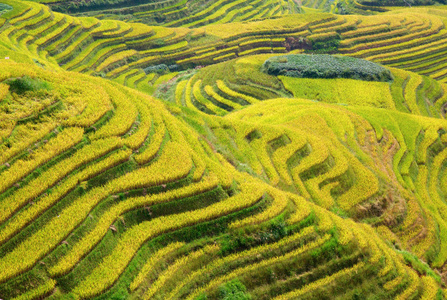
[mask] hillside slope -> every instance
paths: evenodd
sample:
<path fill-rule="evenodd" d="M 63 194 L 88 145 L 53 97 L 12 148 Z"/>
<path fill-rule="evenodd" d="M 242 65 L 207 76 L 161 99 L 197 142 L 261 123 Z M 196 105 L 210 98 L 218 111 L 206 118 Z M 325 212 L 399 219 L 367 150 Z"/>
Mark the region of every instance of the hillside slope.
<path fill-rule="evenodd" d="M 404 10 L 376 16 L 342 16 L 325 13 L 294 15 L 248 22 L 172 28 L 88 17 L 75 17 L 53 12 L 48 7 L 33 2 L 1 0 L 6 6 L 0 17 L 0 299 L 228 299 L 235 295 L 257 299 L 445 299 L 447 236 L 446 194 L 447 122 L 444 117 L 447 98 L 443 77 L 422 70 L 420 74 L 387 66 L 391 79 L 376 82 L 356 79 L 299 78 L 269 75 L 263 69 L 263 62 L 280 53 L 327 52 L 342 53 L 387 63 L 387 54 L 396 68 L 418 58 L 398 53 L 428 49 L 431 42 L 441 45 L 445 38 L 444 17 L 438 10 Z M 438 59 L 421 55 L 427 64 Z M 429 43 L 414 49 L 420 41 Z"/>
<path fill-rule="evenodd" d="M 4 46 L 14 53 L 22 52 L 42 64 L 48 64 L 53 68 L 58 68 L 110 78 L 130 87 L 152 94 L 160 76 L 154 70 L 164 63 L 172 74 L 189 68 L 209 65 L 239 57 L 262 53 L 299 53 L 303 52 L 316 53 L 326 51 L 363 58 L 395 67 L 404 68 L 433 78 L 443 82 L 447 76 L 447 68 L 443 59 L 446 49 L 446 32 L 445 25 L 447 14 L 446 10 L 420 8 L 400 10 L 375 16 L 344 16 L 320 13 L 293 15 L 251 22 L 220 24 L 199 23 L 197 28 L 148 26 L 143 24 L 109 20 L 100 20 L 90 17 L 77 18 L 53 12 L 48 7 L 31 2 L 2 0 L 15 8 L 0 17 L 0 36 Z"/>
<path fill-rule="evenodd" d="M 0 291 L 5 298 L 31 298 L 50 293 L 54 299 L 64 294 L 82 298 L 98 295 L 101 299 L 129 294 L 145 298 L 155 295 L 185 299 L 205 294 L 216 295 L 218 287 L 237 277 L 255 298 L 273 297 L 288 298 L 311 291 L 311 296 L 334 294 L 344 297 L 353 293 L 371 293 L 385 296 L 436 293 L 440 278 L 430 271 L 424 277 L 405 264 L 404 255 L 387 245 L 371 226 L 344 219 L 325 209 L 332 207 L 329 192 L 342 182 L 341 178 L 354 175 L 353 187 L 343 187 L 338 191 L 337 206 L 346 210 L 378 193 L 379 183 L 373 173 L 336 141 L 329 147 L 322 147 L 325 140 L 318 136 L 304 138 L 302 129 L 278 125 L 263 125 L 258 119 L 254 125 L 248 117 L 266 105 L 286 107 L 281 99 L 256 104 L 224 119 L 197 116 L 197 120 L 217 131 L 219 124 L 238 133 L 235 142 L 249 141 L 255 130 L 261 137 L 248 144 L 259 150 L 252 152 L 254 169 L 272 171 L 264 158 L 271 146 L 283 181 L 295 182 L 297 189 L 322 185 L 321 191 L 309 189 L 316 205 L 293 193 L 284 191 L 261 180 L 237 170 L 213 149 L 212 143 L 181 120 L 181 111 L 174 107 L 166 109 L 161 102 L 139 93 L 102 80 L 71 73 L 45 71 L 35 66 L 2 62 L 2 162 Z M 356 114 L 352 117 L 360 124 L 350 134 L 352 146 L 356 144 L 355 135 L 372 133 L 367 121 Z M 315 169 L 316 158 L 324 162 L 323 152 L 332 157 L 332 169 L 322 173 Z M 414 217 L 406 221 L 410 230 L 422 213 L 413 211 Z M 312 111 L 303 110 L 297 120 L 316 117 Z M 286 100 L 291 105 L 310 105 L 306 100 Z M 325 121 L 321 118 L 313 123 L 322 132 Z M 312 177 L 303 184 L 294 174 Z M 446 260 L 445 253 L 441 251 L 436 261 Z M 291 139 L 290 143 L 282 145 L 279 139 Z M 296 156 L 292 164 L 288 157 Z"/>

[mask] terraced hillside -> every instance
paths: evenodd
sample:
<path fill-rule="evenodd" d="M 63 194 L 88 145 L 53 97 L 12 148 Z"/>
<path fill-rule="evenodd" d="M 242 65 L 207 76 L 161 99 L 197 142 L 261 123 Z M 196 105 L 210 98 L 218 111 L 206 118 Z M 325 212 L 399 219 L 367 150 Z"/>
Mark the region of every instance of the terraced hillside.
<path fill-rule="evenodd" d="M 175 103 L 196 111 L 203 111 L 209 114 L 226 115 L 219 124 L 210 126 L 207 130 L 213 134 L 208 138 L 216 140 L 221 150 L 232 158 L 233 164 L 250 165 L 249 172 L 265 178 L 272 184 L 286 190 L 294 192 L 313 200 L 321 206 L 381 226 L 385 225 L 398 235 L 402 243 L 434 266 L 444 265 L 446 258 L 442 244 L 445 239 L 441 235 L 440 222 L 430 230 L 429 219 L 442 220 L 440 216 L 426 217 L 436 211 L 427 199 L 443 199 L 443 192 L 434 190 L 444 176 L 438 172 L 443 160 L 435 154 L 443 148 L 442 136 L 445 129 L 443 114 L 446 101 L 445 86 L 429 78 L 392 68 L 393 82 L 370 82 L 348 79 L 314 79 L 267 75 L 260 71 L 262 64 L 271 54 L 240 59 L 203 68 L 188 80 L 181 80 L 175 88 Z M 262 100 L 291 96 L 300 98 L 317 99 L 320 103 L 294 99 Z M 248 122 L 250 126 L 240 126 L 241 121 Z M 352 155 L 356 156 L 363 164 L 356 161 Z M 224 128 L 236 128 L 235 132 Z M 350 150 L 339 151 L 346 146 Z M 375 213 L 371 213 L 372 206 L 376 209 Z M 348 180 L 353 176 L 357 180 Z"/>
<path fill-rule="evenodd" d="M 176 106 L 165 106 L 157 100 L 116 84 L 73 73 L 43 71 L 39 68 L 11 62 L 2 64 L 2 162 L 0 291 L 3 297 L 24 299 L 50 295 L 53 299 L 65 294 L 75 298 L 154 297 L 194 298 L 201 295 L 217 295 L 221 287 L 236 278 L 254 298 L 292 298 L 311 291 L 321 295 L 337 294 L 344 298 L 354 293 L 353 281 L 360 292 L 402 297 L 438 293 L 439 277 L 430 271 L 423 277 L 404 263 L 404 254 L 390 247 L 371 226 L 342 218 L 324 208 L 357 209 L 379 192 L 381 178 L 374 177 L 380 170 L 370 169 L 374 158 L 363 162 L 348 150 L 352 148 L 360 154 L 367 140 L 372 150 L 380 146 L 361 108 L 345 117 L 348 148 L 335 138 L 342 128 L 330 129 L 323 118 L 317 118 L 312 107 L 292 116 L 298 125 L 303 118 L 314 118 L 313 126 L 326 128 L 333 136 L 303 135 L 306 129 L 283 123 L 279 117 L 276 124 L 250 119 L 258 117 L 260 111 L 275 111 L 287 118 L 279 108 L 287 110 L 288 105 L 321 106 L 305 100 L 273 100 L 257 104 L 223 119 L 181 110 Z M 248 162 L 248 173 L 238 171 L 222 156 L 209 139 L 215 136 L 221 139 L 233 139 Z M 432 245 L 426 241 L 436 241 L 436 232 L 430 230 L 431 239 L 424 239 L 419 251 L 439 249 L 432 259 L 440 265 L 446 258 L 443 243 Z M 413 232 L 423 216 L 423 211 L 409 207 L 411 217 L 405 218 L 407 232 Z M 195 130 L 182 120 L 182 116 L 204 122 L 200 131 Z M 397 142 L 390 130 L 385 130 L 389 147 Z M 393 149 L 383 154 L 390 156 L 384 167 L 392 168 Z M 290 186 L 290 192 L 275 187 L 281 182 Z M 335 114 L 341 108 L 324 105 Z M 206 127 L 216 134 L 200 134 Z M 276 110 L 263 110 L 264 105 L 275 106 Z M 264 171 L 269 180 L 257 179 Z M 331 197 L 331 190 L 337 190 L 335 201 Z M 412 239 L 401 243 L 417 244 Z"/>
<path fill-rule="evenodd" d="M 53 10 L 79 16 L 93 16 L 101 18 L 111 18 L 142 22 L 148 24 L 170 24 L 175 20 L 198 19 L 205 19 L 209 20 L 208 16 L 213 16 L 211 22 L 218 20 L 219 22 L 244 21 L 278 16 L 300 12 L 330 12 L 340 14 L 354 14 L 368 15 L 388 11 L 393 3 L 373 3 L 373 1 L 341 0 L 332 1 L 324 0 L 309 0 L 299 1 L 291 0 L 285 1 L 269 0 L 239 1 L 231 2 L 227 0 L 197 1 L 188 0 L 176 1 L 154 1 L 134 0 L 130 1 L 114 0 L 105 2 L 96 0 L 82 2 L 71 0 L 58 1 L 50 0 L 33 0 L 36 2 L 48 4 Z M 420 3 L 424 1 L 411 1 L 421 5 L 433 4 L 436 2 L 426 3 Z M 394 3 L 394 5 L 409 6 L 402 0 L 400 3 Z"/>
<path fill-rule="evenodd" d="M 152 25 L 157 24 L 162 25 L 173 26 L 182 25 L 188 27 L 196 27 L 204 24 L 215 23 L 227 23 L 233 21 L 241 21 L 273 17 L 296 13 L 300 11 L 300 7 L 298 2 L 291 0 L 240 0 L 236 1 L 222 0 L 203 0 L 195 1 L 189 0 L 175 1 L 171 0 L 165 1 L 149 1 L 135 0 L 131 1 L 115 0 L 108 3 L 93 0 L 88 2 L 70 1 L 46 1 L 54 11 L 67 12 L 80 16 L 93 16 L 103 18 L 109 18 L 122 19 L 141 22 Z"/>
<path fill-rule="evenodd" d="M 303 51 L 312 53 L 326 51 L 364 58 L 395 67 L 404 68 L 436 79 L 443 82 L 447 75 L 447 69 L 443 61 L 446 34 L 444 22 L 445 10 L 423 9 L 406 10 L 375 16 L 339 16 L 331 14 L 308 14 L 288 16 L 249 23 L 214 24 L 192 29 L 180 27 L 170 28 L 109 20 L 100 20 L 92 18 L 77 18 L 49 11 L 47 7 L 29 2 L 17 6 L 16 1 L 4 0 L 5 3 L 14 4 L 15 9 L 7 14 L 2 23 L 0 36 L 17 52 L 22 52 L 43 64 L 49 64 L 53 68 L 61 67 L 67 70 L 113 78 L 118 82 L 151 94 L 158 84 L 170 80 L 178 72 L 192 67 L 208 65 L 238 57 L 261 53 L 299 53 Z M 159 72 L 153 72 L 154 66 L 166 65 L 170 74 L 160 79 Z M 198 26 L 206 23 L 197 23 Z"/>
<path fill-rule="evenodd" d="M 118 11 L 137 8 L 152 18 L 156 9 L 134 1 L 129 9 L 116 0 L 99 18 L 73 16 L 52 11 L 49 7 L 35 2 L 0 0 L 0 87 L 0 299 L 360 299 L 446 299 L 447 209 L 446 199 L 447 123 L 445 116 L 447 99 L 442 46 L 445 39 L 445 14 L 443 8 L 398 9 L 371 16 L 312 13 L 267 17 L 275 9 L 266 4 L 267 15 L 255 16 L 266 2 L 260 1 L 243 11 L 244 1 L 217 1 L 174 17 L 164 27 L 107 19 Z M 292 54 L 338 53 L 384 63 L 385 78 L 332 78 L 318 67 L 306 76 L 290 67 Z M 287 71 L 272 76 L 264 63 L 274 60 L 286 64 Z M 279 12 L 293 13 L 297 3 L 281 1 Z M 353 65 L 382 67 L 359 60 L 348 60 Z M 326 56 L 313 55 L 310 59 L 321 60 Z M 179 11 L 190 2 L 179 3 Z M 334 1 L 332 11 L 341 7 Z"/>
<path fill-rule="evenodd" d="M 275 54 L 264 54 L 236 59 L 199 69 L 193 72 L 177 75 L 175 84 L 165 84 L 159 90 L 168 88 L 172 91 L 171 98 L 164 97 L 172 102 L 194 109 L 217 115 L 223 115 L 247 105 L 256 103 L 263 100 L 284 97 L 293 97 L 345 105 L 356 105 L 369 106 L 418 115 L 439 118 L 443 118 L 447 98 L 446 85 L 425 76 L 395 68 L 389 68 L 393 80 L 389 82 L 365 81 L 342 78 L 334 79 L 302 78 L 294 78 L 282 75 L 274 76 L 261 71 L 264 62 L 271 57 L 282 57 Z"/>

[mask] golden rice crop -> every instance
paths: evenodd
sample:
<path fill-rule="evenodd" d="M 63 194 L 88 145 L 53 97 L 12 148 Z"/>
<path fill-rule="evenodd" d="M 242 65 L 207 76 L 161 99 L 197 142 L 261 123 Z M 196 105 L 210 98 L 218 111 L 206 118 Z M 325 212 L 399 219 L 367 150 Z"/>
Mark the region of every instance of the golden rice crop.
<path fill-rule="evenodd" d="M 247 184 L 239 194 L 203 209 L 183 213 L 175 215 L 159 217 L 150 221 L 141 223 L 126 231 L 126 232 L 115 249 L 120 251 L 115 251 L 104 259 L 102 263 L 98 266 L 82 281 L 76 287 L 73 292 L 81 297 L 92 296 L 99 293 L 112 284 L 121 273 L 142 243 L 154 235 L 159 234 L 165 231 L 194 224 L 201 221 L 212 219 L 227 213 L 247 207 L 254 204 L 261 196 L 257 190 L 257 186 Z"/>
<path fill-rule="evenodd" d="M 251 272 L 255 272 L 259 268 L 271 265 L 284 261 L 293 257 L 297 257 L 313 249 L 317 248 L 322 245 L 331 237 L 328 233 L 321 238 L 313 242 L 308 243 L 303 246 L 281 256 L 277 256 L 272 258 L 263 260 L 258 263 L 248 265 L 248 266 L 239 268 L 235 270 L 220 277 L 215 278 L 204 287 L 197 289 L 186 298 L 187 300 L 193 299 L 203 292 L 209 290 L 213 289 L 221 284 L 230 280 L 242 274 L 246 274 Z"/>
<path fill-rule="evenodd" d="M 5 241 L 29 222 L 30 222 L 46 209 L 57 202 L 60 199 L 69 191 L 73 189 L 81 182 L 83 182 L 128 159 L 131 153 L 130 149 L 119 151 L 98 162 L 88 166 L 83 170 L 73 176 L 68 177 L 66 181 L 63 181 L 52 189 L 51 193 L 41 197 L 38 202 L 20 211 L 9 219 L 0 232 L 0 243 Z"/>
<path fill-rule="evenodd" d="M 209 274 L 214 270 L 218 269 L 223 266 L 239 260 L 239 264 L 245 263 L 249 264 L 260 260 L 259 255 L 276 251 L 285 247 L 289 246 L 295 242 L 299 242 L 304 238 L 311 236 L 315 234 L 315 229 L 312 227 L 306 227 L 301 231 L 283 239 L 275 243 L 262 245 L 254 248 L 237 253 L 228 255 L 198 269 L 182 280 L 174 290 L 170 293 L 169 297 L 179 296 L 178 294 L 183 287 L 194 282 L 200 282 L 200 278 L 204 275 Z M 202 289 L 195 293 L 199 295 Z"/>
<path fill-rule="evenodd" d="M 311 291 L 328 285 L 342 277 L 350 276 L 351 273 L 356 273 L 364 267 L 365 267 L 365 263 L 361 262 L 350 268 L 343 269 L 329 276 L 327 276 L 321 279 L 311 283 L 307 285 L 302 288 L 279 296 L 274 298 L 276 300 L 294 299 Z"/>
<path fill-rule="evenodd" d="M 102 156 L 111 151 L 121 146 L 121 143 L 119 139 L 108 139 L 99 141 L 86 146 L 67 159 L 62 161 L 54 166 L 49 170 L 43 173 L 38 177 L 30 182 L 25 186 L 19 189 L 9 197 L 3 199 L 0 205 L 0 222 L 5 220 L 20 207 L 27 202 L 35 199 L 39 195 L 65 177 L 77 168 L 87 163 L 92 160 Z"/>
<path fill-rule="evenodd" d="M 102 215 L 94 229 L 85 236 L 77 243 L 73 247 L 56 265 L 49 270 L 50 274 L 56 275 L 60 275 L 65 273 L 75 266 L 76 263 L 98 243 L 107 232 L 113 223 L 119 216 L 128 211 L 141 207 L 149 206 L 161 203 L 189 197 L 208 191 L 217 186 L 218 182 L 216 176 L 209 176 L 201 182 L 187 186 L 187 187 L 150 196 L 134 198 L 130 198 L 115 205 L 108 211 Z"/>
<path fill-rule="evenodd" d="M 177 242 L 167 245 L 168 246 L 162 248 L 151 256 L 149 260 L 145 262 L 143 266 L 136 277 L 135 278 L 130 285 L 130 289 L 133 291 L 134 290 L 140 285 L 142 284 L 145 278 L 152 270 L 152 269 L 156 263 L 164 257 L 175 251 L 179 249 L 185 245 L 186 244 L 181 242 Z"/>
<path fill-rule="evenodd" d="M 83 136 L 83 129 L 75 127 L 65 129 L 46 144 L 31 154 L 31 159 L 25 160 L 17 160 L 12 166 L 2 174 L 2 178 L 4 178 L 0 184 L 0 192 L 4 191 L 20 179 L 30 173 L 41 164 L 45 163 L 57 155 L 67 150 L 71 147 L 80 142 Z"/>

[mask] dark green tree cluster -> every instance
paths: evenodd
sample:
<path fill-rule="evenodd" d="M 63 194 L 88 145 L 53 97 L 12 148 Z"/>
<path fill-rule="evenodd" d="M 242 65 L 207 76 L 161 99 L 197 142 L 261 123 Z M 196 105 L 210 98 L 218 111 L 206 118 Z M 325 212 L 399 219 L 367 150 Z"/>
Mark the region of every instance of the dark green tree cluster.
<path fill-rule="evenodd" d="M 262 70 L 268 74 L 277 76 L 281 75 L 300 78 L 348 78 L 369 81 L 388 81 L 392 80 L 392 76 L 389 70 L 378 64 L 366 60 L 349 57 L 339 56 L 335 56 L 324 54 L 300 54 L 298 55 L 287 55 L 271 57 L 263 63 Z"/>

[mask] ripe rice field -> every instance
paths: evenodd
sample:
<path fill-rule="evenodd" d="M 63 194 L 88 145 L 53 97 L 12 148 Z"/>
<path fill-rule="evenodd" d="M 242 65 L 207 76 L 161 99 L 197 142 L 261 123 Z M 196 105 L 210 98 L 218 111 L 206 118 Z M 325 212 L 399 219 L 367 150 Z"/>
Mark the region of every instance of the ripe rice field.
<path fill-rule="evenodd" d="M 360 299 L 446 299 L 447 225 L 447 120 L 446 10 L 444 6 L 387 7 L 352 1 L 217 0 L 213 1 L 111 1 L 107 5 L 97 2 L 0 0 L 0 299 Z M 350 70 L 337 69 L 341 76 L 334 76 L 333 65 L 317 65 L 309 73 L 291 58 L 305 54 L 311 60 L 334 58 L 351 62 Z M 275 75 L 265 68 L 269 59 L 285 64 Z M 372 66 L 390 76 L 376 77 Z M 358 66 L 365 68 L 363 77 L 357 75 Z"/>

